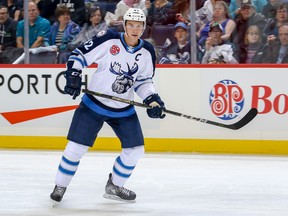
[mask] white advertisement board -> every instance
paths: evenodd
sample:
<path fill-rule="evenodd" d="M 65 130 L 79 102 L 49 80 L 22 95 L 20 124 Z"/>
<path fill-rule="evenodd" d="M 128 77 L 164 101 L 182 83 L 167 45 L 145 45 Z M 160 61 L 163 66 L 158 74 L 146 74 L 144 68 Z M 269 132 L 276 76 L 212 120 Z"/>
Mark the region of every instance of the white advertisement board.
<path fill-rule="evenodd" d="M 287 114 L 288 110 L 288 87 L 287 83 L 288 75 L 286 68 L 228 68 L 180 67 L 178 68 L 157 68 L 154 82 L 157 90 L 165 103 L 167 109 L 196 117 L 207 119 L 225 124 L 232 124 L 240 119 L 253 107 L 257 108 L 259 113 L 254 120 L 240 130 L 235 131 L 171 115 L 162 120 L 149 119 L 144 108 L 137 108 L 145 137 L 156 138 L 238 139 L 275 140 L 287 140 L 288 120 Z M 0 68 L 0 135 L 29 136 L 66 136 L 73 113 L 80 101 L 81 97 L 74 100 L 68 95 L 63 94 L 65 79 L 62 72 L 65 68 L 21 68 Z M 83 87 L 84 89 L 96 68 L 86 68 L 83 73 Z M 105 125 L 99 136 L 111 137 L 115 136 L 112 130 Z M 135 101 L 143 102 L 136 96 Z"/>

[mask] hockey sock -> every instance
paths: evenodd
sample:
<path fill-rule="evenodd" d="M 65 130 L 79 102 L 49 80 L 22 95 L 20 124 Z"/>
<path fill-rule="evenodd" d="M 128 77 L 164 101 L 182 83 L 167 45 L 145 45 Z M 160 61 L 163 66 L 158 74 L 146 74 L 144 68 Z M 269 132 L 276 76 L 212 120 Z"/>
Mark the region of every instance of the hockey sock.
<path fill-rule="evenodd" d="M 119 187 L 123 187 L 131 175 L 139 159 L 143 156 L 144 152 L 144 146 L 139 146 L 132 148 L 128 148 L 122 149 L 122 150 L 121 154 L 117 157 L 114 163 L 112 174 L 112 180 L 113 184 L 119 186 Z"/>
<path fill-rule="evenodd" d="M 80 162 L 80 160 L 86 152 L 87 152 L 89 147 L 69 141 L 66 147 L 60 162 L 57 173 L 56 177 L 55 184 L 62 187 L 67 187 L 70 183 L 78 168 L 78 166 Z"/>

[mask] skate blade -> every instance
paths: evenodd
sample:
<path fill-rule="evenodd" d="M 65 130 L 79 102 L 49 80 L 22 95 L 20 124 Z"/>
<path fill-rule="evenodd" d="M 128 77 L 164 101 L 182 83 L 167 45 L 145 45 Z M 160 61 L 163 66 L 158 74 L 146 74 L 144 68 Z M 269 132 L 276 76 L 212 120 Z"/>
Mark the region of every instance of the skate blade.
<path fill-rule="evenodd" d="M 104 193 L 103 197 L 107 199 L 113 200 L 120 201 L 128 203 L 134 203 L 137 201 L 135 200 L 125 200 L 115 195 L 111 195 L 106 193 Z"/>
<path fill-rule="evenodd" d="M 54 208 L 56 207 L 61 203 L 54 200 L 51 200 L 52 206 Z"/>

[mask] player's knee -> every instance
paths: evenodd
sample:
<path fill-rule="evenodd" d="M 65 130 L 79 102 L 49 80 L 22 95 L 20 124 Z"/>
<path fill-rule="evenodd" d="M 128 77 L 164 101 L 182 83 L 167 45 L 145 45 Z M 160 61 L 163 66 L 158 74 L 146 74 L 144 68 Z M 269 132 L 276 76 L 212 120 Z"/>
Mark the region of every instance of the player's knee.
<path fill-rule="evenodd" d="M 79 161 L 84 155 L 88 150 L 89 148 L 89 146 L 82 145 L 71 141 L 69 141 L 65 149 L 64 154 L 66 158 L 72 161 Z"/>
<path fill-rule="evenodd" d="M 120 155 L 120 157 L 123 163 L 127 165 L 134 166 L 137 164 L 138 160 L 144 156 L 145 148 L 144 150 L 144 145 L 140 146 L 138 146 L 136 147 L 123 149 Z"/>

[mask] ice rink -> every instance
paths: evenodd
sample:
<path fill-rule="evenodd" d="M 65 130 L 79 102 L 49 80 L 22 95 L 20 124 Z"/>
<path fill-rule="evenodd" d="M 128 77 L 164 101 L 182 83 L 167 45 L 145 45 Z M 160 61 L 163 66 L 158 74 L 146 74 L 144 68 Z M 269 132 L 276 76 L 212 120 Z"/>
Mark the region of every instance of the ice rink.
<path fill-rule="evenodd" d="M 61 204 L 53 208 L 49 196 L 54 186 L 54 179 L 62 151 L 16 151 L 0 150 L 0 216 L 16 215 L 27 216 L 88 216 L 93 215 L 110 216 L 114 215 L 121 216 L 167 216 L 247 216 L 288 216 L 288 157 L 225 155 L 179 154 L 147 154 L 141 159 L 126 186 L 127 188 L 135 191 L 137 195 L 137 203 L 123 203 L 102 198 L 108 175 L 112 168 L 114 160 L 118 153 L 90 152 L 84 156 L 80 163 L 79 169 L 67 190 L 63 200 Z"/>

